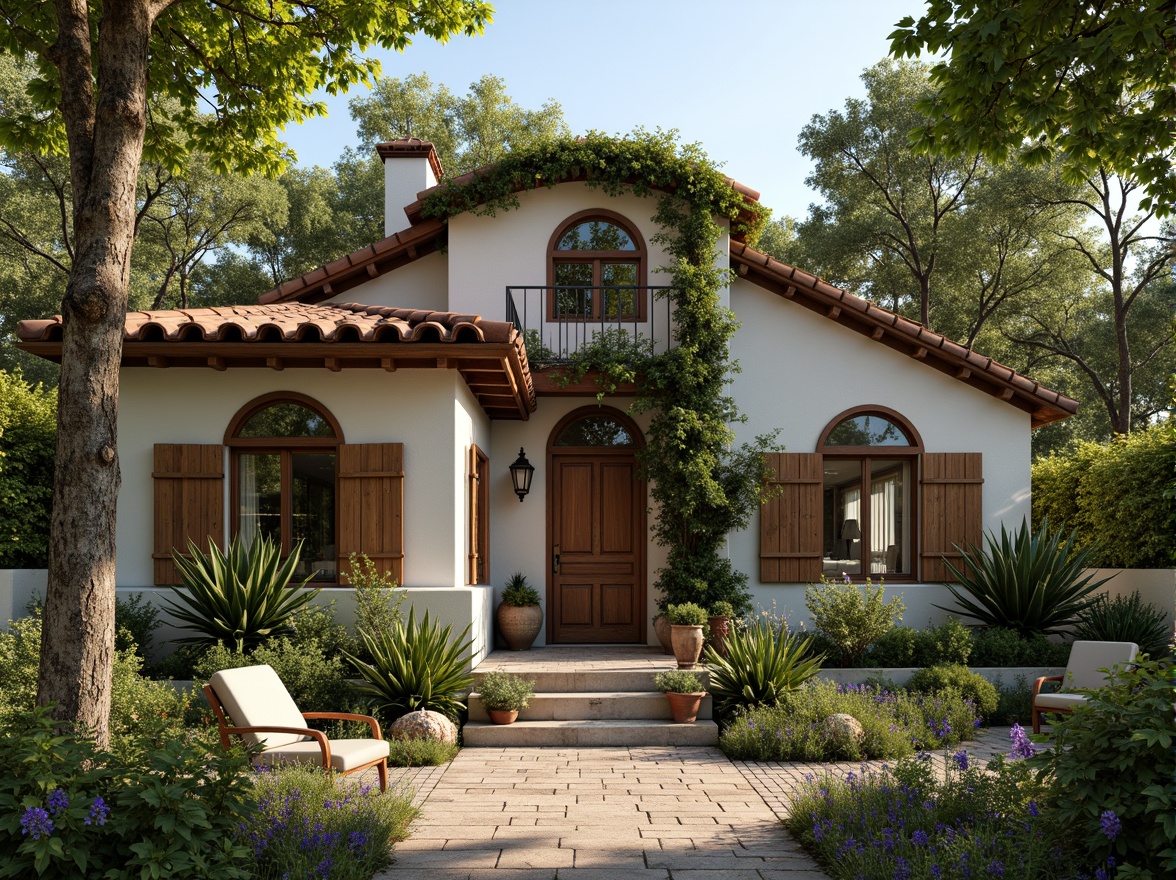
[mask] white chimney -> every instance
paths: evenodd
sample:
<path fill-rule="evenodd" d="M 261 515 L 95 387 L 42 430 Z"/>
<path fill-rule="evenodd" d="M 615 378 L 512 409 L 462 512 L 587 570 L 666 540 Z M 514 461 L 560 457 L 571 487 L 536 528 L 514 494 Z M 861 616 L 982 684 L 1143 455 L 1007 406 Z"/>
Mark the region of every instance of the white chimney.
<path fill-rule="evenodd" d="M 385 173 L 385 235 L 390 236 L 410 227 L 404 208 L 417 200 L 418 193 L 437 184 L 443 173 L 433 143 L 416 138 L 406 138 L 376 145 L 377 152 L 383 161 Z"/>

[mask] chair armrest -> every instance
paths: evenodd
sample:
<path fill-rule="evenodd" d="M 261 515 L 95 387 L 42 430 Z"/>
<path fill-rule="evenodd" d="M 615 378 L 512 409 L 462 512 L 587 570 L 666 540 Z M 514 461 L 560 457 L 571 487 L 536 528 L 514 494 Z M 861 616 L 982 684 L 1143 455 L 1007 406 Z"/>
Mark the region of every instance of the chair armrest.
<path fill-rule="evenodd" d="M 333 712 L 313 712 L 309 713 L 301 713 L 306 720 L 343 720 L 367 723 L 371 729 L 372 737 L 376 739 L 382 738 L 379 722 L 375 717 L 361 714 Z"/>
<path fill-rule="evenodd" d="M 1042 685 L 1048 681 L 1055 681 L 1060 682 L 1064 681 L 1065 675 L 1058 675 L 1056 676 L 1049 676 L 1039 677 L 1034 683 L 1032 695 L 1032 702 L 1034 702 L 1041 691 Z"/>

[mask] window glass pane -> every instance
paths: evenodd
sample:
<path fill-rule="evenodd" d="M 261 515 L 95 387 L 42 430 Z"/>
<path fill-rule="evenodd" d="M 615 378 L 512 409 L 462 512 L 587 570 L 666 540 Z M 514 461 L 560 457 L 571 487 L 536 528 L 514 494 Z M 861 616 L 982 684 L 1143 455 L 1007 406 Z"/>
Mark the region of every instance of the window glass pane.
<path fill-rule="evenodd" d="M 826 460 L 824 464 L 823 514 L 823 573 L 830 577 L 839 577 L 843 574 L 858 575 L 862 572 L 862 538 L 861 525 L 863 518 L 862 479 L 862 462 L 858 460 Z"/>
<path fill-rule="evenodd" d="M 292 454 L 292 542 L 303 541 L 297 578 L 301 580 L 312 574 L 314 581 L 335 582 L 336 565 L 335 518 L 335 453 L 298 453 Z"/>
<path fill-rule="evenodd" d="M 899 426 L 881 416 L 868 414 L 848 418 L 837 425 L 830 433 L 826 441 L 826 446 L 908 446 L 912 445 L 910 440 Z"/>
<path fill-rule="evenodd" d="M 636 246 L 629 235 L 617 225 L 604 221 L 585 221 L 571 228 L 563 235 L 556 246 L 556 250 L 631 251 L 636 251 Z"/>
<path fill-rule="evenodd" d="M 634 289 L 602 290 L 604 313 L 603 317 L 614 320 L 634 319 L 638 314 L 637 296 L 639 292 Z M 623 288 L 636 288 L 638 265 L 630 263 L 604 263 L 602 267 L 602 284 L 606 286 L 615 286 Z"/>
<path fill-rule="evenodd" d="M 328 421 L 309 408 L 293 402 L 285 402 L 272 405 L 252 415 L 240 429 L 238 436 L 243 437 L 333 437 L 334 433 Z"/>
<path fill-rule="evenodd" d="M 268 538 L 280 546 L 281 542 L 281 478 L 280 455 L 276 453 L 240 453 L 239 457 L 238 486 L 238 520 L 240 536 L 247 545 L 259 536 Z"/>
<path fill-rule="evenodd" d="M 566 427 L 555 441 L 555 446 L 600 446 L 623 447 L 635 446 L 635 442 L 628 431 L 616 420 L 607 416 L 587 416 L 576 421 Z"/>
<path fill-rule="evenodd" d="M 593 312 L 592 292 L 593 276 L 593 263 L 556 263 L 554 275 L 557 288 L 571 286 L 581 289 L 556 289 L 555 294 L 555 311 L 553 318 L 578 318 L 591 317 Z"/>
<path fill-rule="evenodd" d="M 901 460 L 871 460 L 870 478 L 870 573 L 880 574 L 910 572 L 910 543 L 909 462 Z"/>

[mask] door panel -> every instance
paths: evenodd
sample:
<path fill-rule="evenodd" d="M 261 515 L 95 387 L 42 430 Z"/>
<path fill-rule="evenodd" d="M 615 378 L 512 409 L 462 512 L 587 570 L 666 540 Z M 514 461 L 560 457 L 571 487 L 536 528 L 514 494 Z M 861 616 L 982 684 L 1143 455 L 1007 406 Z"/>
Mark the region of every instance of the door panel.
<path fill-rule="evenodd" d="M 645 592 L 644 573 L 644 489 L 637 479 L 632 451 L 586 451 L 552 454 L 549 504 L 551 536 L 550 614 L 549 639 L 552 643 L 644 643 Z"/>

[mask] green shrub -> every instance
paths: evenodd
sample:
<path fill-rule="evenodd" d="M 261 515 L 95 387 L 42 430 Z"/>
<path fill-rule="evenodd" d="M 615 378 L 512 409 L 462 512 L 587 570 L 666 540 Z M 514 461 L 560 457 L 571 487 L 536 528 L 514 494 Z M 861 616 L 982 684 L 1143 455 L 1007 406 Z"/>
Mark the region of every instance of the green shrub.
<path fill-rule="evenodd" d="M 480 699 L 487 709 L 511 711 L 520 711 L 527 708 L 534 694 L 534 681 L 501 671 L 493 671 L 484 676 L 478 686 Z"/>
<path fill-rule="evenodd" d="M 177 738 L 128 761 L 97 750 L 91 741 L 71 733 L 57 733 L 47 710 L 41 707 L 19 716 L 0 739 L 0 827 L 0 876 L 55 878 L 100 877 L 106 880 L 158 877 L 252 878 L 250 849 L 235 839 L 240 824 L 252 814 L 251 784 L 245 755 L 204 748 Z"/>
<path fill-rule="evenodd" d="M 162 623 L 158 618 L 160 612 L 157 606 L 145 599 L 142 594 L 134 594 L 125 599 L 116 598 L 115 620 L 116 628 L 116 649 L 125 651 L 133 646 L 140 657 L 145 657 L 153 639 L 153 633 Z"/>
<path fill-rule="evenodd" d="M 869 646 L 873 644 L 891 628 L 896 620 L 901 621 L 905 606 L 900 596 L 883 603 L 884 585 L 873 586 L 869 578 L 861 588 L 851 583 L 843 583 L 827 579 L 822 574 L 820 586 L 811 584 L 806 588 L 805 601 L 816 628 L 827 634 L 840 648 L 847 666 L 855 666 L 859 664 Z"/>
<path fill-rule="evenodd" d="M 227 555 L 210 539 L 208 555 L 189 541 L 190 558 L 174 553 L 173 560 L 184 586 L 172 588 L 182 605 L 167 601 L 166 610 L 183 624 L 179 628 L 198 632 L 198 636 L 180 640 L 185 643 L 212 645 L 222 643 L 241 653 L 271 636 L 290 634 L 290 616 L 310 601 L 318 591 L 305 589 L 305 582 L 297 589 L 288 588 L 300 559 L 298 546 L 282 563 L 279 547 L 267 538 L 258 535 L 247 547 L 238 534 L 232 539 Z"/>
<path fill-rule="evenodd" d="M 993 727 L 1017 724 L 1026 725 L 1031 723 L 1032 693 L 1032 686 L 1025 675 L 1021 674 L 1016 676 L 1012 684 L 1005 684 L 1001 676 L 997 676 L 994 686 L 998 695 L 998 705 L 996 710 L 985 722 Z"/>
<path fill-rule="evenodd" d="M 919 631 L 905 626 L 894 626 L 882 635 L 877 640 L 866 652 L 864 662 L 867 667 L 910 667 L 919 665 L 916 661 L 921 649 Z"/>
<path fill-rule="evenodd" d="M 968 665 L 973 649 L 973 634 L 971 629 L 954 618 L 948 618 L 945 622 L 937 626 L 920 631 L 919 636 L 919 651 L 916 656 L 916 665 L 925 666 L 941 663 Z"/>
<path fill-rule="evenodd" d="M 929 697 L 879 689 L 867 685 L 837 684 L 823 680 L 814 680 L 784 696 L 778 706 L 754 708 L 736 717 L 720 737 L 720 748 L 733 760 L 822 762 L 826 761 L 895 758 L 923 749 L 957 743 L 965 736 L 970 736 L 976 721 L 975 708 L 957 693 L 947 692 Z M 834 714 L 850 714 L 861 724 L 864 736 L 861 741 L 831 735 L 824 725 L 825 719 Z"/>
<path fill-rule="evenodd" d="M 19 371 L 12 375 L 0 369 L 0 568 L 43 568 L 47 565 L 48 544 L 56 445 L 56 423 L 57 391 L 25 382 Z"/>
<path fill-rule="evenodd" d="M 1002 524 L 999 542 L 993 532 L 985 532 L 985 550 L 975 544 L 962 549 L 964 572 L 945 559 L 945 565 L 957 582 L 945 584 L 958 603 L 958 611 L 986 626 L 1000 626 L 1015 629 L 1024 636 L 1057 634 L 1074 624 L 1078 614 L 1093 600 L 1086 598 L 1110 578 L 1095 581 L 1083 570 L 1089 567 L 1089 552 L 1077 547 L 1073 532 L 1063 543 L 1061 531 L 1050 534 L 1049 522 L 1044 522 L 1038 531 L 1031 533 L 1025 522 L 1011 535 Z"/>
<path fill-rule="evenodd" d="M 397 589 L 398 585 L 395 579 L 380 571 L 377 565 L 365 554 L 351 553 L 348 559 L 348 569 L 342 577 L 355 589 L 357 632 L 365 631 L 375 637 L 392 632 L 395 626 L 402 619 L 401 608 L 407 591 Z"/>
<path fill-rule="evenodd" d="M 706 626 L 708 622 L 708 613 L 703 607 L 691 602 L 676 604 L 667 604 L 665 611 L 666 617 L 672 625 L 693 626 Z"/>
<path fill-rule="evenodd" d="M 254 878 L 322 878 L 326 880 L 350 880 L 370 877 L 389 863 L 391 845 L 407 836 L 407 828 L 416 814 L 410 789 L 393 789 L 381 793 L 367 785 L 344 788 L 320 769 L 278 768 L 255 774 L 255 789 L 259 810 L 237 834 L 238 841 L 251 849 L 256 862 Z"/>
<path fill-rule="evenodd" d="M 1172 639 L 1172 632 L 1164 612 L 1155 605 L 1143 602 L 1138 591 L 1134 591 L 1130 597 L 1116 596 L 1113 600 L 1104 595 L 1100 596 L 1082 612 L 1074 629 L 1074 638 L 1084 640 L 1126 642 L 1135 642 L 1139 647 L 1141 652 L 1157 658 L 1167 652 Z"/>
<path fill-rule="evenodd" d="M 776 632 L 768 621 L 759 618 L 746 628 L 732 631 L 726 641 L 727 656 L 721 656 L 710 646 L 706 652 L 706 663 L 710 667 L 709 688 L 719 715 L 728 715 L 741 708 L 777 704 L 786 693 L 799 687 L 819 671 L 823 657 L 811 654 L 809 638 L 794 635 L 784 630 Z"/>
<path fill-rule="evenodd" d="M 686 670 L 664 670 L 656 674 L 654 678 L 654 685 L 655 689 L 664 693 L 691 694 L 702 693 L 707 691 L 697 673 Z"/>
<path fill-rule="evenodd" d="M 540 597 L 537 591 L 529 585 L 526 576 L 519 572 L 515 572 L 507 582 L 503 595 L 503 604 L 513 607 L 528 607 L 540 604 Z"/>
<path fill-rule="evenodd" d="M 731 618 L 735 616 L 735 610 L 733 605 L 729 601 L 719 600 L 712 603 L 709 610 L 710 616 L 719 617 L 719 616 Z"/>
<path fill-rule="evenodd" d="M 997 709 L 999 699 L 995 686 L 980 675 L 969 670 L 966 666 L 955 664 L 940 664 L 922 668 L 915 672 L 907 682 L 906 687 L 910 692 L 935 693 L 950 690 L 957 692 L 974 703 L 979 714 L 988 720 Z"/>
<path fill-rule="evenodd" d="M 1104 444 L 1080 442 L 1070 451 L 1038 460 L 1032 467 L 1032 502 L 1034 523 L 1048 520 L 1061 528 L 1076 530 L 1078 546 L 1091 550 L 1090 565 L 1109 568 L 1166 568 L 1176 562 L 1176 531 L 1170 526 L 1176 519 L 1176 496 L 1169 492 L 1176 467 L 1176 447 L 1170 422 L 1139 429 Z"/>
<path fill-rule="evenodd" d="M 1133 668 L 1115 673 L 1110 685 L 1090 693 L 1086 705 L 1076 706 L 1071 716 L 1054 716 L 1051 720 L 1055 746 L 1037 760 L 1058 786 L 1050 806 L 1060 821 L 1072 827 L 1090 859 L 1100 861 L 1113 854 L 1121 865 L 1119 876 L 1167 878 L 1176 862 L 1176 739 L 1176 724 L 1172 711 L 1174 667 L 1171 657 L 1140 662 Z M 1113 813 L 1122 828 L 1112 842 L 1105 826 L 1107 812 Z"/>
<path fill-rule="evenodd" d="M 1023 637 L 1017 630 L 1005 627 L 987 627 L 973 630 L 973 645 L 970 665 L 978 667 L 1065 666 L 1068 661 L 1070 647 L 1068 643 L 1054 641 L 1042 635 Z"/>
<path fill-rule="evenodd" d="M 381 707 L 389 711 L 393 719 L 419 709 L 435 710 L 456 721 L 465 707 L 463 700 L 474 679 L 465 670 L 464 652 L 473 644 L 466 639 L 470 629 L 469 624 L 455 640 L 451 624 L 442 628 L 431 620 L 427 610 L 419 625 L 410 606 L 408 621 L 396 620 L 391 632 L 374 635 L 361 629 L 360 638 L 373 659 L 370 664 L 352 656 L 351 660 L 365 680 L 360 690 L 375 697 Z"/>
<path fill-rule="evenodd" d="M 352 709 L 357 695 L 348 680 L 349 670 L 339 656 L 328 657 L 317 643 L 309 640 L 296 643 L 290 639 L 284 637 L 270 640 L 243 655 L 219 645 L 207 649 L 195 664 L 194 673 L 198 684 L 206 683 L 214 673 L 222 670 L 264 664 L 273 668 L 295 702 L 303 711 L 326 712 L 343 712 Z"/>
<path fill-rule="evenodd" d="M 334 615 L 336 603 L 333 598 L 326 608 L 313 603 L 307 604 L 292 615 L 290 625 L 293 631 L 289 638 L 294 645 L 311 644 L 320 649 L 325 657 L 341 657 L 348 653 L 354 653 L 358 646 L 358 642 L 348 631 L 347 627 L 335 621 Z"/>
<path fill-rule="evenodd" d="M 390 751 L 388 758 L 389 766 L 401 767 L 438 766 L 448 763 L 458 754 L 459 748 L 456 744 L 440 742 L 436 740 L 421 738 L 396 738 L 389 742 Z"/>

